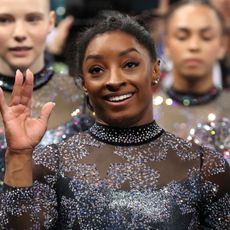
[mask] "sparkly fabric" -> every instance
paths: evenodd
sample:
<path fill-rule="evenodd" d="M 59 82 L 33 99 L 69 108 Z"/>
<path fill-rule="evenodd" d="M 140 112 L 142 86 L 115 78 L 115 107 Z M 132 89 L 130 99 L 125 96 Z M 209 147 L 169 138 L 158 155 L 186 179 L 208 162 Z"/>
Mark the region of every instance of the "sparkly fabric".
<path fill-rule="evenodd" d="M 214 87 L 210 90 L 204 94 L 196 94 L 180 92 L 176 91 L 173 87 L 171 87 L 167 89 L 167 95 L 174 101 L 185 106 L 195 106 L 209 103 L 217 97 L 218 97 L 221 91 L 221 89 Z"/>
<path fill-rule="evenodd" d="M 34 89 L 37 89 L 41 87 L 47 83 L 52 77 L 54 74 L 54 72 L 52 68 L 51 67 L 49 68 L 44 67 L 41 71 L 36 74 L 34 74 Z M 3 90 L 6 91 L 12 92 L 15 79 L 15 78 L 10 76 L 6 76 L 0 73 L 0 85 Z"/>
<path fill-rule="evenodd" d="M 202 123 L 198 123 L 194 130 L 194 132 L 192 132 L 188 138 L 192 140 L 193 139 L 197 144 L 201 144 L 206 146 L 210 148 L 216 149 L 221 152 L 223 152 L 224 157 L 228 162 L 230 166 L 230 134 L 229 136 L 230 130 L 230 118 L 222 118 L 214 121 Z"/>
<path fill-rule="evenodd" d="M 0 229 L 20 229 L 21 226 L 25 226 L 29 229 L 108 229 L 166 229 L 170 230 L 191 229 L 216 229 L 227 230 L 230 226 L 230 199 L 229 195 L 230 189 L 230 170 L 223 157 L 214 151 L 191 142 L 178 138 L 171 134 L 162 130 L 156 123 L 152 123 L 147 126 L 130 128 L 130 137 L 126 129 L 116 129 L 116 133 L 111 134 L 115 129 L 96 124 L 87 132 L 78 133 L 67 140 L 58 144 L 36 149 L 33 155 L 34 165 L 34 182 L 32 187 L 26 188 L 13 188 L 5 185 L 4 191 L 0 196 Z M 123 133 L 129 141 L 122 144 L 119 137 Z M 146 129 L 149 133 L 149 137 L 145 138 Z"/>
<path fill-rule="evenodd" d="M 202 97 L 201 104 L 190 106 L 189 107 L 189 103 L 185 97 L 181 97 L 181 102 L 184 98 L 184 105 L 176 100 L 174 100 L 170 97 L 163 91 L 161 91 L 154 94 L 153 97 L 153 107 L 154 117 L 157 122 L 166 130 L 172 133 L 185 139 L 191 140 L 191 136 L 194 136 L 194 133 L 197 128 L 197 125 L 217 121 L 223 117 L 230 118 L 230 92 L 224 91 L 218 94 L 215 92 L 206 99 L 213 99 L 209 100 L 204 103 L 203 102 L 204 97 Z M 215 149 L 216 151 L 221 152 L 226 155 L 223 148 L 218 148 L 218 145 L 213 142 L 209 142 L 209 146 Z M 203 142 L 199 137 L 199 144 L 204 144 L 208 141 L 204 139 Z M 222 137 L 215 135 L 215 139 L 220 139 L 221 142 Z"/>
<path fill-rule="evenodd" d="M 163 130 L 157 125 L 155 121 L 153 123 L 141 126 L 137 128 L 138 127 L 130 128 L 126 129 L 125 127 L 124 129 L 113 127 L 109 127 L 105 125 L 95 125 L 91 127 L 90 131 L 91 135 L 95 137 L 99 140 L 106 143 L 111 144 L 123 145 L 136 144 L 134 145 L 142 144 L 146 142 L 149 142 L 149 140 L 153 139 L 158 135 L 160 135 Z M 139 136 L 134 134 L 139 133 Z"/>
<path fill-rule="evenodd" d="M 49 144 L 56 143 L 66 139 L 74 134 L 74 133 L 88 129 L 94 122 L 90 115 L 81 112 L 85 110 L 83 102 L 83 95 L 80 89 L 74 84 L 74 80 L 72 77 L 65 75 L 51 75 L 52 70 L 43 70 L 40 75 L 36 74 L 37 79 L 35 81 L 35 88 L 33 96 L 32 109 L 33 116 L 38 117 L 42 107 L 46 102 L 51 101 L 55 102 L 56 104 L 54 111 L 52 113 L 49 123 L 50 125 L 47 130 L 40 144 L 40 145 L 45 146 Z M 4 153 L 7 146 L 4 134 L 4 130 L 2 122 L 0 120 L 0 191 L 2 190 L 3 180 L 2 181 L 4 170 Z M 10 99 L 11 92 L 4 92 L 6 99 Z M 4 84 L 9 90 L 12 85 L 4 83 Z M 0 79 L 0 85 L 1 83 L 1 77 Z"/>

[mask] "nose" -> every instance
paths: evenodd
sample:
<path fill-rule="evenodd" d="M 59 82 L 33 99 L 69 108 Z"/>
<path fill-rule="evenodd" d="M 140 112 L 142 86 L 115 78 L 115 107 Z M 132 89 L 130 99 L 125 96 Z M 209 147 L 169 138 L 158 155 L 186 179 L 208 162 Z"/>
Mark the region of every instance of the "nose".
<path fill-rule="evenodd" d="M 26 32 L 26 28 L 23 22 L 21 21 L 20 21 L 16 23 L 15 26 L 14 31 L 14 35 L 13 35 L 15 40 L 18 42 L 24 42 L 22 41 L 26 40 L 27 37 Z"/>
<path fill-rule="evenodd" d="M 121 87 L 126 84 L 125 76 L 123 76 L 123 74 L 118 70 L 114 69 L 110 71 L 110 75 L 106 84 L 107 89 L 111 91 L 116 91 L 120 89 L 120 87 Z"/>
<path fill-rule="evenodd" d="M 190 38 L 189 43 L 189 50 L 192 51 L 199 51 L 200 49 L 200 44 L 201 46 L 200 42 L 201 42 L 198 36 L 194 36 Z"/>

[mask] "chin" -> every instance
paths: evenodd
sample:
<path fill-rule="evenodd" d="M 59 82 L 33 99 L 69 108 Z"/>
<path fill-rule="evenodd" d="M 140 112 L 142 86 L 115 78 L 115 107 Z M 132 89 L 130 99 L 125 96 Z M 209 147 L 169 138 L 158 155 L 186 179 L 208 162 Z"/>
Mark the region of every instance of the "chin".
<path fill-rule="evenodd" d="M 204 74 L 200 72 L 199 73 L 197 72 L 190 72 L 192 73 L 188 72 L 183 74 L 185 79 L 187 79 L 189 81 L 194 82 L 199 81 L 199 80 L 204 78 Z"/>
<path fill-rule="evenodd" d="M 22 71 L 26 71 L 29 67 L 30 69 L 31 63 L 12 63 L 11 66 L 13 69 L 20 69 Z"/>
<path fill-rule="evenodd" d="M 113 126 L 113 127 L 117 127 L 126 128 L 134 126 L 138 123 L 139 119 L 139 117 L 135 116 L 119 116 L 115 117 L 109 116 L 104 116 L 100 119 L 103 121 L 107 124 Z"/>

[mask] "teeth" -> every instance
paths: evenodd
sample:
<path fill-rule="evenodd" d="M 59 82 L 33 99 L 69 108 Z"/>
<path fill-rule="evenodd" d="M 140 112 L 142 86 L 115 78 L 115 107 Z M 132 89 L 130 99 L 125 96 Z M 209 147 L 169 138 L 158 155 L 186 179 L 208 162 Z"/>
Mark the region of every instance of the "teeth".
<path fill-rule="evenodd" d="M 125 99 L 129 98 L 133 95 L 131 93 L 129 94 L 119 96 L 111 97 L 110 96 L 109 101 L 116 102 L 121 101 Z"/>

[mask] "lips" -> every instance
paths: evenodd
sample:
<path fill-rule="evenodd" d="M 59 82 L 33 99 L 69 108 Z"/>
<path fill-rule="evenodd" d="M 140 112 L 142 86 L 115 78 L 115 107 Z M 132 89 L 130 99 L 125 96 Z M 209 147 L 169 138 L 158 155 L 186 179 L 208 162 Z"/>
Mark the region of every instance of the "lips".
<path fill-rule="evenodd" d="M 22 46 L 24 47 L 15 47 L 9 48 L 10 53 L 11 53 L 15 56 L 22 57 L 27 55 L 30 50 L 32 50 L 32 47 L 28 47 Z"/>
<path fill-rule="evenodd" d="M 30 47 L 12 47 L 14 48 L 9 48 L 10 51 L 27 51 L 33 49 Z"/>
<path fill-rule="evenodd" d="M 200 59 L 192 58 L 191 59 L 187 59 L 185 60 L 185 64 L 189 66 L 196 66 L 201 64 L 204 62 Z"/>

